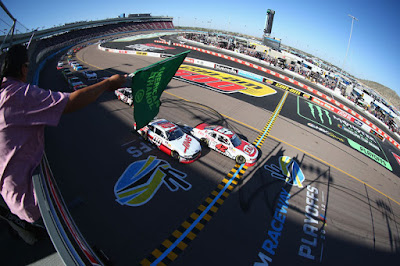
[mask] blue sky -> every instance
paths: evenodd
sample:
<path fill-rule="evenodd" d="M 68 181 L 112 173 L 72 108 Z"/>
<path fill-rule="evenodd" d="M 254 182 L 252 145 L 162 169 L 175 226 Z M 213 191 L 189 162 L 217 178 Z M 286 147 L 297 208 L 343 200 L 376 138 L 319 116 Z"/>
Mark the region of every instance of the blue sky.
<path fill-rule="evenodd" d="M 398 50 L 400 39 L 400 1 L 355 0 L 323 1 L 310 0 L 240 1 L 235 0 L 227 1 L 167 1 L 163 0 L 139 1 L 117 0 L 119 1 L 89 0 L 50 1 L 46 0 L 37 1 L 19 0 L 2 0 L 12 15 L 27 28 L 32 29 L 39 27 L 46 28 L 65 23 L 83 20 L 94 20 L 115 17 L 122 13 L 150 13 L 154 15 L 174 16 L 174 24 L 178 26 L 198 26 L 216 29 L 223 29 L 261 37 L 267 9 L 276 10 L 272 31 L 272 35 L 282 39 L 282 43 L 292 46 L 320 57 L 342 68 L 345 57 L 351 29 L 351 19 L 348 14 L 355 16 L 358 20 L 354 24 L 350 47 L 344 69 L 357 77 L 378 82 L 394 90 L 400 95 L 400 87 L 397 80 L 400 72 L 397 68 L 400 58 Z M 4 30 L 5 24 L 4 13 L 1 13 L 0 30 Z"/>

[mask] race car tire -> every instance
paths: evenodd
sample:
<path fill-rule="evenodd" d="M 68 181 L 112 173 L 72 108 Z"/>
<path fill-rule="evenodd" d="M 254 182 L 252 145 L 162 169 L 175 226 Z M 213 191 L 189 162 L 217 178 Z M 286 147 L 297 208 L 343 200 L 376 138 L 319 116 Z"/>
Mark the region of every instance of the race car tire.
<path fill-rule="evenodd" d="M 143 131 L 142 130 L 141 135 L 144 140 L 147 140 L 148 138 L 147 132 Z"/>
<path fill-rule="evenodd" d="M 237 156 L 236 156 L 235 160 L 237 164 L 241 164 L 239 165 L 246 163 L 246 159 L 243 157 L 245 156 L 239 155 Z"/>
<path fill-rule="evenodd" d="M 179 156 L 178 152 L 174 151 L 171 151 L 171 155 L 174 159 L 179 160 L 180 156 Z"/>
<path fill-rule="evenodd" d="M 201 143 L 208 147 L 209 147 L 209 140 L 206 138 L 201 138 L 200 141 Z"/>

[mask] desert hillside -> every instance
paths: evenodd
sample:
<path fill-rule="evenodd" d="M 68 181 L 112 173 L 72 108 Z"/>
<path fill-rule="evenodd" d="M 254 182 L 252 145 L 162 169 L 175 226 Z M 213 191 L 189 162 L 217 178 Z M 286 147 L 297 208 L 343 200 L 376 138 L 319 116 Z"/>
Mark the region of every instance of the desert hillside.
<path fill-rule="evenodd" d="M 372 81 L 360 79 L 358 79 L 359 82 L 372 89 L 382 96 L 385 99 L 399 110 L 400 110 L 400 98 L 398 94 L 393 90 L 379 83 Z"/>

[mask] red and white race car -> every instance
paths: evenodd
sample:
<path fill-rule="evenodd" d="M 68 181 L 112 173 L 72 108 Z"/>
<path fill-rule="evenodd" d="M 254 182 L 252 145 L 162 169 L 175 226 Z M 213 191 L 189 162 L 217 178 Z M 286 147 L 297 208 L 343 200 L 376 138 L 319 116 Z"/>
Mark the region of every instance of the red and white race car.
<path fill-rule="evenodd" d="M 204 143 L 210 148 L 215 150 L 225 155 L 230 158 L 235 159 L 236 163 L 240 164 L 244 164 L 247 166 L 253 166 L 257 160 L 258 154 L 258 149 L 253 145 L 241 139 L 232 131 L 221 126 L 214 125 L 210 125 L 205 123 L 201 123 L 191 130 L 191 134 L 198 139 Z"/>
<path fill-rule="evenodd" d="M 131 88 L 120 88 L 116 90 L 114 92 L 118 99 L 127 104 L 130 106 L 134 105 L 133 104 L 133 101 L 132 92 Z"/>
<path fill-rule="evenodd" d="M 183 163 L 191 163 L 198 159 L 201 155 L 201 146 L 199 142 L 193 137 L 183 132 L 180 127 L 173 123 L 165 119 L 154 119 L 144 127 L 140 129 L 136 129 L 136 122 L 134 125 L 134 129 L 145 139 L 154 144 L 162 151 Z"/>

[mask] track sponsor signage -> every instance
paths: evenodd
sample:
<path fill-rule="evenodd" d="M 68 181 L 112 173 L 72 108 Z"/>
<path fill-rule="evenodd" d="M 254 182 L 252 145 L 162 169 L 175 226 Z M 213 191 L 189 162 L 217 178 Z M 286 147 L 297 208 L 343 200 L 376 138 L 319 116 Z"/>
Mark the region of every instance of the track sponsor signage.
<path fill-rule="evenodd" d="M 341 116 L 349 121 L 354 123 L 360 126 L 363 130 L 376 136 L 381 140 L 383 141 L 384 140 L 384 136 L 383 136 L 369 126 L 359 120 L 350 114 L 336 107 L 325 102 L 314 97 L 311 100 L 316 104 L 330 110 L 331 111 Z"/>
<path fill-rule="evenodd" d="M 292 88 L 288 86 L 266 78 L 263 78 L 263 82 L 267 83 L 277 88 L 279 88 L 290 92 L 293 94 L 304 97 L 310 100 L 311 100 L 314 98 L 308 94 L 296 89 Z"/>
<path fill-rule="evenodd" d="M 274 212 L 273 217 L 270 224 L 270 230 L 268 230 L 266 239 L 263 243 L 261 249 L 258 254 L 258 258 L 261 262 L 256 261 L 253 265 L 269 265 L 272 261 L 276 253 L 277 248 L 278 248 L 281 235 L 284 228 L 285 223 L 288 211 L 289 201 L 291 195 L 287 191 L 283 186 L 280 193 L 278 197 L 278 202 L 275 208 Z"/>
<path fill-rule="evenodd" d="M 165 53 L 159 55 L 161 56 L 159 57 L 164 58 L 168 58 L 174 56 L 170 54 L 163 54 Z"/>
<path fill-rule="evenodd" d="M 238 74 L 238 69 L 233 68 L 228 66 L 217 64 L 216 63 L 214 69 L 218 70 L 234 74 Z"/>
<path fill-rule="evenodd" d="M 334 121 L 338 122 L 337 126 L 339 128 L 355 137 L 371 147 L 378 151 L 381 151 L 380 147 L 378 147 L 379 144 L 373 136 L 361 130 L 356 126 L 339 117 L 334 114 L 332 114 Z"/>
<path fill-rule="evenodd" d="M 268 182 L 268 184 L 273 184 L 280 188 L 279 194 L 274 198 L 275 206 L 271 214 L 271 218 L 265 239 L 262 243 L 260 250 L 258 251 L 257 258 L 253 265 L 261 266 L 262 265 L 290 265 L 293 261 L 309 263 L 322 261 L 326 236 L 325 228 L 326 226 L 326 189 L 314 184 L 309 179 L 308 185 L 305 184 L 306 178 L 296 159 L 283 155 L 273 157 L 269 161 L 263 168 L 272 180 L 277 179 L 282 181 L 281 184 L 274 182 Z M 289 204 L 292 194 L 303 197 L 303 199 L 297 200 Z M 300 223 L 292 221 L 295 216 Z M 288 219 L 293 222 L 286 224 Z M 290 212 L 291 209 L 296 211 Z"/>
<path fill-rule="evenodd" d="M 148 43 L 144 44 L 136 44 L 125 46 L 127 48 L 132 50 L 141 51 L 150 51 L 152 52 L 157 51 L 161 51 L 174 49 L 176 48 L 159 45 L 152 43 Z"/>
<path fill-rule="evenodd" d="M 342 118 L 345 116 L 337 116 L 332 112 L 317 105 L 310 102 L 301 103 L 298 97 L 298 115 L 303 118 L 309 121 L 308 126 L 325 134 L 349 146 L 380 164 L 392 172 L 392 168 L 385 154 L 379 144 L 374 137 L 374 136 L 361 130 L 354 124 L 349 123 L 347 120 Z M 341 131 L 339 133 L 335 130 Z M 359 142 L 363 143 L 362 146 Z"/>
<path fill-rule="evenodd" d="M 277 93 L 275 90 L 263 84 L 247 79 L 241 77 L 235 76 L 229 74 L 203 68 L 186 65 L 182 65 L 175 75 L 175 77 L 188 82 L 213 90 L 223 93 L 233 93 L 237 92 L 252 96 L 258 97 L 262 97 L 270 95 Z"/>
<path fill-rule="evenodd" d="M 392 152 L 392 153 L 399 165 L 400 165 L 400 156 Z"/>
<path fill-rule="evenodd" d="M 210 62 L 206 61 L 193 58 L 186 58 L 185 61 L 187 63 L 194 64 L 207 67 L 212 68 L 214 68 L 215 67 L 215 63 Z"/>
<path fill-rule="evenodd" d="M 114 192 L 117 202 L 122 205 L 133 206 L 142 206 L 151 200 L 160 188 L 163 185 L 167 187 L 172 193 L 181 189 L 186 191 L 191 189 L 192 185 L 185 180 L 187 174 L 178 170 L 173 168 L 167 161 L 159 159 L 154 156 L 149 156 L 148 159 L 136 161 L 128 166 L 116 183 L 114 187 Z"/>
<path fill-rule="evenodd" d="M 112 42 L 130 42 L 142 39 L 149 39 L 161 36 L 168 35 L 172 35 L 177 33 L 171 32 L 162 32 L 160 33 L 142 34 L 131 36 L 123 38 L 113 40 Z"/>
<path fill-rule="evenodd" d="M 287 156 L 280 156 L 278 161 L 279 165 L 272 164 L 264 166 L 264 169 L 270 172 L 271 177 L 283 180 L 287 183 L 299 188 L 303 188 L 303 183 L 305 179 L 304 175 L 300 168 L 297 162 L 293 159 Z"/>
<path fill-rule="evenodd" d="M 203 49 L 191 46 L 175 43 L 173 45 L 195 50 L 230 60 L 253 68 L 264 72 L 290 82 L 293 84 L 305 89 L 311 93 L 320 97 L 334 104 L 347 112 L 349 112 L 360 121 L 366 124 L 366 126 L 370 126 L 372 128 L 368 132 L 372 133 L 383 139 L 384 138 L 386 139 L 400 150 L 400 144 L 398 143 L 379 128 L 363 117 L 357 113 L 356 113 L 341 103 L 330 97 L 322 93 L 317 90 L 303 84 L 299 82 L 289 78 L 283 75 L 249 62 L 219 53 L 217 53 Z"/>
<path fill-rule="evenodd" d="M 324 199 L 321 199 L 322 195 L 317 187 L 312 185 L 307 185 L 305 192 L 306 196 L 304 211 L 303 230 L 298 249 L 298 256 L 305 259 L 306 261 L 310 261 L 321 262 L 323 257 L 324 245 L 326 237 L 326 233 L 324 229 L 326 225 L 326 207 L 324 203 Z"/>
<path fill-rule="evenodd" d="M 261 76 L 247 71 L 241 70 L 239 68 L 238 73 L 239 75 L 245 77 L 261 82 L 263 82 L 264 77 Z"/>

